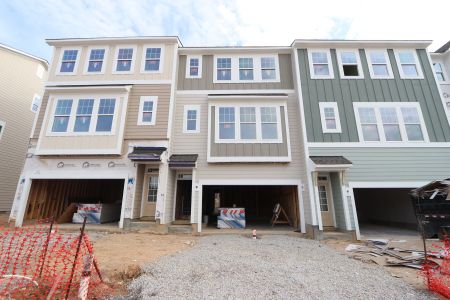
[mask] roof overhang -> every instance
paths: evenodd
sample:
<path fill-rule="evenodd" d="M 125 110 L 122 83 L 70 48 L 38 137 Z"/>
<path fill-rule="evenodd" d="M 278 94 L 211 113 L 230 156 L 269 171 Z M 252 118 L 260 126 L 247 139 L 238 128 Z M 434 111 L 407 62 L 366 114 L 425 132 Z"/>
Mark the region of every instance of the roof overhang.
<path fill-rule="evenodd" d="M 47 70 L 48 70 L 49 66 L 49 64 L 46 60 L 33 55 L 20 50 L 14 48 L 3 44 L 0 44 L 0 48 L 4 49 L 11 52 L 24 56 L 38 61 L 44 65 Z"/>
<path fill-rule="evenodd" d="M 175 154 L 170 156 L 169 161 L 168 159 L 169 168 L 174 169 L 191 169 L 196 167 L 196 163 L 198 158 L 198 154 Z"/>
<path fill-rule="evenodd" d="M 291 45 L 292 47 L 297 48 L 353 48 L 368 48 L 372 47 L 375 48 L 379 47 L 386 48 L 402 48 L 406 47 L 411 48 L 426 48 L 431 45 L 432 41 L 430 40 L 340 40 L 300 39 L 296 39 Z"/>
<path fill-rule="evenodd" d="M 312 167 L 314 171 L 343 171 L 347 170 L 351 167 L 353 166 L 352 162 L 342 156 L 310 156 L 310 160 L 312 163 Z"/>
<path fill-rule="evenodd" d="M 259 94 L 255 93 L 256 94 L 208 94 L 208 100 L 255 100 L 259 101 L 264 100 L 286 100 L 288 99 L 288 95 L 283 93 L 263 93 Z"/>
<path fill-rule="evenodd" d="M 163 147 L 134 147 L 132 152 L 128 154 L 128 158 L 133 161 L 138 162 L 160 162 L 162 153 L 166 151 L 167 148 Z"/>
<path fill-rule="evenodd" d="M 140 43 L 144 42 L 167 43 L 176 43 L 179 47 L 183 46 L 178 36 L 131 36 L 127 37 L 106 37 L 84 38 L 71 38 L 49 39 L 45 40 L 48 45 L 53 46 L 79 45 L 86 45 L 86 46 L 95 44 L 116 43 Z"/>
<path fill-rule="evenodd" d="M 63 93 L 70 92 L 70 93 L 77 92 L 103 92 L 107 91 L 114 92 L 121 92 L 128 93 L 131 89 L 132 85 L 108 85 L 104 86 L 46 86 L 46 91 L 53 92 L 65 92 Z"/>
<path fill-rule="evenodd" d="M 231 46 L 229 47 L 184 47 L 179 49 L 179 55 L 186 55 L 190 54 L 195 55 L 195 54 L 202 55 L 227 54 L 238 54 L 242 53 L 263 54 L 269 54 L 273 53 L 282 54 L 291 54 L 292 48 L 288 46 Z"/>

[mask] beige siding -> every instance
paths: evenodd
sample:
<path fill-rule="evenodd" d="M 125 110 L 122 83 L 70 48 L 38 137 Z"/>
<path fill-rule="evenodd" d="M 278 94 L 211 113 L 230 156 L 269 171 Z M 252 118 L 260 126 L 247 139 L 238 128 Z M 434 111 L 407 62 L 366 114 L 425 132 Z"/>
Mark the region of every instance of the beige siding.
<path fill-rule="evenodd" d="M 45 91 L 41 101 L 41 105 L 37 118 L 36 123 L 32 137 L 35 139 L 38 139 L 39 137 L 42 126 L 42 125 L 47 107 L 49 95 L 48 91 Z"/>
<path fill-rule="evenodd" d="M 170 98 L 171 86 L 169 85 L 134 85 L 129 96 L 127 118 L 124 139 L 167 139 L 167 134 Z M 155 125 L 137 125 L 140 100 L 140 96 L 158 96 L 157 104 L 156 123 Z"/>
<path fill-rule="evenodd" d="M 28 143 L 34 120 L 35 114 L 30 109 L 34 94 L 39 95 L 42 99 L 43 93 L 43 83 L 46 78 L 46 71 L 42 79 L 36 75 L 38 65 L 45 67 L 43 63 L 29 57 L 1 48 L 0 50 L 0 120 L 6 122 L 3 134 L 0 142 L 0 211 L 10 211 L 27 149 Z"/>
<path fill-rule="evenodd" d="M 288 147 L 284 106 L 280 106 L 281 124 L 282 138 L 282 143 L 243 143 L 215 143 L 215 106 L 211 106 L 211 131 L 210 136 L 211 150 L 210 157 L 232 157 L 236 156 L 241 157 L 284 157 L 288 156 Z"/>
<path fill-rule="evenodd" d="M 202 77 L 198 79 L 186 78 L 186 55 L 179 55 L 179 66 L 177 86 L 178 90 L 225 90 L 248 89 L 293 89 L 293 80 L 291 58 L 291 54 L 279 54 L 280 82 L 254 83 L 213 83 L 214 71 L 214 64 L 213 55 L 203 55 L 202 62 Z"/>
<path fill-rule="evenodd" d="M 136 187 L 134 200 L 134 204 L 132 216 L 133 219 L 140 218 L 141 207 L 143 190 L 144 178 L 145 165 L 143 164 L 138 164 L 136 176 Z"/>
<path fill-rule="evenodd" d="M 125 41 L 120 43 L 108 45 L 102 44 L 92 44 L 90 46 L 107 47 L 107 56 L 104 74 L 98 74 L 94 75 L 82 73 L 86 70 L 86 64 L 89 57 L 89 46 L 84 46 L 81 47 L 81 54 L 78 54 L 79 58 L 77 69 L 75 75 L 56 75 L 60 67 L 60 60 L 63 47 L 55 47 L 49 77 L 49 82 L 61 82 L 84 81 L 138 80 L 172 80 L 173 60 L 175 48 L 175 44 L 164 44 L 163 65 L 162 73 L 141 73 L 141 64 L 145 54 L 143 49 L 145 44 L 159 46 L 162 44 L 156 42 L 150 43 L 130 44 Z M 134 72 L 131 74 L 113 74 L 112 71 L 114 65 L 116 50 L 120 45 L 133 46 L 137 46 L 134 56 L 135 61 L 134 66 Z M 63 49 L 73 49 L 78 46 L 68 46 Z"/>
<path fill-rule="evenodd" d="M 165 210 L 163 218 L 166 223 L 170 223 L 174 218 L 174 214 L 173 214 L 175 202 L 176 175 L 176 171 L 167 168 L 168 175 L 167 180 L 165 203 Z"/>

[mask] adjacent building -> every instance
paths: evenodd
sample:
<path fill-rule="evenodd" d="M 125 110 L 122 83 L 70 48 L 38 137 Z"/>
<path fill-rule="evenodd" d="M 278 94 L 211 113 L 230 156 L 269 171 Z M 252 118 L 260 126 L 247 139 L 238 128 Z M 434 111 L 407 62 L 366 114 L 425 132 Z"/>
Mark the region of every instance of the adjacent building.
<path fill-rule="evenodd" d="M 0 212 L 10 211 L 13 201 L 17 185 L 23 166 L 28 146 L 31 131 L 34 125 L 36 115 L 39 109 L 44 90 L 44 83 L 47 76 L 48 64 L 45 60 L 13 48 L 0 44 L 0 155 Z"/>
<path fill-rule="evenodd" d="M 450 42 L 447 43 L 434 52 L 430 53 L 431 58 L 436 78 L 439 84 L 445 107 L 446 107 L 447 116 L 450 123 L 450 77 L 449 79 L 450 73 L 449 74 L 450 66 Z"/>

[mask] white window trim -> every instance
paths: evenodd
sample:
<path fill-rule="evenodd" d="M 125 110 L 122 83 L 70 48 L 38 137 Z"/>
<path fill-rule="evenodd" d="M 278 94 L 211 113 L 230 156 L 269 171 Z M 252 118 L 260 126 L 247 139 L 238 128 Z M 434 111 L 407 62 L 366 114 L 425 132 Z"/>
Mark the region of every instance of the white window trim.
<path fill-rule="evenodd" d="M 184 109 L 183 128 L 183 133 L 200 133 L 200 114 L 201 110 L 200 105 L 184 105 Z M 196 129 L 194 130 L 188 130 L 187 127 L 187 116 L 188 110 L 195 110 L 196 112 Z"/>
<path fill-rule="evenodd" d="M 157 109 L 158 96 L 141 96 L 140 99 L 139 111 L 137 125 L 156 125 Z M 151 122 L 145 122 L 141 119 L 143 119 L 143 114 L 144 102 L 146 102 L 147 101 L 152 101 L 153 103 L 152 118 Z"/>
<path fill-rule="evenodd" d="M 6 122 L 1 120 L 0 121 L 0 125 L 2 128 L 1 132 L 0 133 L 0 140 L 1 140 L 3 135 L 5 131 L 6 126 Z"/>
<path fill-rule="evenodd" d="M 76 94 L 74 95 L 52 95 L 48 98 L 51 102 L 49 116 L 47 123 L 46 136 L 53 136 L 51 137 L 60 136 L 107 136 L 116 134 L 116 125 L 119 115 L 118 111 L 122 109 L 122 98 L 126 95 L 110 94 L 95 95 L 83 94 Z M 112 98 L 116 99 L 111 131 L 109 132 L 97 132 L 96 129 L 100 99 L 112 99 Z M 90 127 L 88 132 L 75 132 L 74 128 L 78 103 L 80 99 L 94 99 L 94 104 L 92 113 Z M 52 132 L 55 111 L 57 103 L 61 99 L 73 99 L 72 107 L 66 132 Z"/>
<path fill-rule="evenodd" d="M 361 61 L 359 53 L 359 49 L 347 49 L 344 48 L 340 49 L 336 49 L 337 56 L 338 66 L 340 77 L 342 79 L 363 79 L 364 75 Z M 358 72 L 359 76 L 345 76 L 344 74 L 342 61 L 341 56 L 342 51 L 343 52 L 354 52 L 356 55 L 357 64 Z"/>
<path fill-rule="evenodd" d="M 185 73 L 186 78 L 202 78 L 202 55 L 187 55 L 186 60 L 186 75 Z M 196 76 L 190 75 L 190 59 L 197 59 L 199 60 L 198 75 Z"/>
<path fill-rule="evenodd" d="M 392 67 L 388 53 L 387 49 L 371 48 L 373 49 L 365 49 L 365 53 L 368 66 L 370 75 L 372 79 L 393 79 L 394 77 Z M 373 66 L 370 55 L 370 52 L 383 52 L 386 62 L 388 73 L 388 75 L 375 75 L 373 70 Z"/>
<path fill-rule="evenodd" d="M 117 45 L 115 49 L 114 61 L 113 63 L 112 74 L 133 74 L 134 72 L 134 68 L 136 60 L 137 54 L 137 49 L 136 45 Z M 131 62 L 130 70 L 128 71 L 116 71 L 117 67 L 118 59 L 119 49 L 124 49 L 126 48 L 132 48 L 133 50 L 133 54 Z"/>
<path fill-rule="evenodd" d="M 213 105 L 215 106 L 215 135 L 214 139 L 215 143 L 219 144 L 224 143 L 237 143 L 250 144 L 259 143 L 268 144 L 272 143 L 276 144 L 283 143 L 282 127 L 280 107 L 283 106 L 286 111 L 286 104 L 275 104 L 271 103 L 263 104 L 256 104 L 251 102 L 249 103 L 226 103 Z M 256 139 L 250 140 L 244 140 L 240 138 L 240 107 L 255 107 L 256 119 Z M 235 139 L 219 139 L 219 107 L 234 107 L 235 111 Z M 261 107 L 273 107 L 276 109 L 277 121 L 277 139 L 262 139 L 261 118 Z M 286 123 L 286 127 L 288 126 Z"/>
<path fill-rule="evenodd" d="M 82 54 L 82 48 L 80 47 L 62 47 L 60 51 L 59 63 L 58 64 L 56 67 L 55 74 L 58 75 L 77 75 L 78 63 L 79 65 L 80 58 Z M 74 68 L 72 72 L 60 72 L 62 61 L 65 49 L 66 50 L 78 50 L 77 55 L 77 57 L 75 63 Z"/>
<path fill-rule="evenodd" d="M 253 54 L 231 55 L 224 54 L 222 55 L 214 55 L 214 66 L 213 83 L 249 83 L 272 82 L 280 82 L 280 76 L 279 59 L 278 54 Z M 239 80 L 239 58 L 253 58 L 253 70 L 254 80 Z M 231 58 L 231 80 L 217 80 L 217 58 Z M 262 79 L 261 58 L 265 58 L 267 57 L 271 57 L 275 59 L 275 71 L 276 75 L 275 79 L 270 79 L 264 80 Z"/>
<path fill-rule="evenodd" d="M 319 102 L 319 104 L 321 119 L 322 129 L 323 133 L 342 133 L 340 119 L 337 102 Z M 325 115 L 324 110 L 326 108 L 333 108 L 335 116 L 336 125 L 336 129 L 328 129 L 326 125 Z"/>
<path fill-rule="evenodd" d="M 84 68 L 83 75 L 98 75 L 103 74 L 105 73 L 109 50 L 109 47 L 104 45 L 101 45 L 97 46 L 92 46 L 88 47 L 87 55 L 85 57 L 85 64 Z M 102 66 L 102 69 L 98 72 L 89 72 L 88 70 L 90 59 L 91 50 L 93 50 L 94 49 L 103 49 L 105 50 L 104 55 Z"/>
<path fill-rule="evenodd" d="M 163 44 L 145 44 L 142 49 L 140 74 L 141 73 L 162 73 L 164 69 L 164 58 L 165 48 Z M 160 48 L 161 50 L 159 68 L 158 70 L 145 70 L 146 52 L 148 48 Z"/>
<path fill-rule="evenodd" d="M 323 49 L 315 48 L 313 49 L 307 49 L 308 55 L 310 74 L 311 79 L 334 79 L 334 72 L 333 65 L 331 57 L 330 49 Z M 325 52 L 327 56 L 329 72 L 329 75 L 315 75 L 314 72 L 312 56 L 313 51 L 314 52 Z"/>
<path fill-rule="evenodd" d="M 450 79 L 449 79 L 447 71 L 445 65 L 442 61 L 432 61 L 432 69 L 434 74 L 436 78 L 436 82 L 439 84 L 446 84 L 450 83 Z M 441 66 L 444 78 L 444 81 L 439 81 L 439 78 L 438 80 L 436 72 L 434 68 L 434 64 L 440 64 L 440 66 Z"/>
<path fill-rule="evenodd" d="M 417 51 L 414 49 L 394 49 L 394 53 L 397 65 L 398 70 L 400 75 L 400 78 L 405 79 L 423 79 L 424 77 L 420 62 L 418 58 Z M 405 51 L 411 51 L 413 54 L 415 61 L 417 71 L 418 75 L 416 76 L 408 76 L 403 73 L 403 69 L 402 69 L 398 53 Z M 434 68 L 433 71 L 434 73 Z"/>
<path fill-rule="evenodd" d="M 388 144 L 420 144 L 429 143 L 429 138 L 427 130 L 420 105 L 420 103 L 416 102 L 354 102 L 353 104 L 356 124 L 360 143 L 371 144 L 383 143 Z M 382 107 L 391 107 L 396 108 L 397 114 L 402 140 L 403 141 L 387 141 L 386 138 L 381 117 L 379 110 Z M 404 107 L 412 107 L 416 108 L 419 115 L 420 124 L 422 132 L 424 139 L 423 141 L 408 141 L 406 132 L 405 125 L 402 114 L 400 109 Z M 358 108 L 375 108 L 376 123 L 380 140 L 378 141 L 364 141 L 363 135 Z"/>

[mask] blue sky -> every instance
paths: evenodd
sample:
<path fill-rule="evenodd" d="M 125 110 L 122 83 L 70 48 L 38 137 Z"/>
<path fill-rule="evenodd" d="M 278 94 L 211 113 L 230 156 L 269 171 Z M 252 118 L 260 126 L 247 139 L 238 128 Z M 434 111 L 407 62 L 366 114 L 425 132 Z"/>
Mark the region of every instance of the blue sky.
<path fill-rule="evenodd" d="M 58 0 L 0 0 L 0 42 L 49 60 L 51 55 L 51 48 L 44 42 L 47 38 L 154 35 L 178 35 L 185 46 L 265 45 L 288 45 L 296 38 L 374 39 L 424 39 L 435 40 L 430 49 L 434 50 L 450 39 L 449 22 L 450 0 L 371 0 L 327 0 L 315 1 L 293 0 L 161 0 L 129 0 L 125 1 L 89 0 L 62 1 Z"/>

